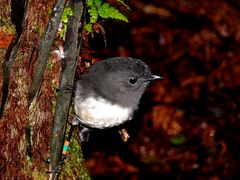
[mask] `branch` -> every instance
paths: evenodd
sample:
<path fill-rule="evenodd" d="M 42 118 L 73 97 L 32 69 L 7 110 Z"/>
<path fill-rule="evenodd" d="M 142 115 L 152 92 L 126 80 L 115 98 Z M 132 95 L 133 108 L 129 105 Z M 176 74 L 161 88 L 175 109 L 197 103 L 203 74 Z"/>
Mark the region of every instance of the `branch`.
<path fill-rule="evenodd" d="M 138 1 L 137 1 L 133 3 L 133 7 L 134 6 L 138 9 L 142 11 L 146 14 L 158 15 L 159 16 L 165 18 L 171 17 L 172 15 L 171 10 L 170 12 L 167 8 L 161 7 L 156 7 L 153 5 L 147 4 L 147 5 Z"/>
<path fill-rule="evenodd" d="M 66 91 L 69 87 L 73 87 L 75 74 L 76 70 L 77 60 L 79 53 L 78 46 L 78 42 L 81 38 L 81 31 L 79 34 L 79 23 L 82 27 L 84 22 L 81 22 L 81 17 L 83 21 L 84 9 L 84 5 L 82 0 L 75 0 L 73 3 L 73 16 L 69 17 L 68 27 L 66 35 L 65 48 L 65 56 L 63 60 L 61 78 L 59 88 L 60 90 L 57 95 L 55 115 L 54 116 L 54 120 L 51 138 L 51 164 L 52 176 L 55 177 L 57 176 L 59 172 L 55 172 L 61 165 L 61 157 L 66 126 L 67 119 L 72 96 L 72 90 L 67 92 Z M 80 28 L 83 29 L 83 27 Z"/>
<path fill-rule="evenodd" d="M 48 24 L 47 31 L 46 29 L 45 35 L 41 42 L 38 57 L 34 66 L 33 77 L 32 82 L 30 86 L 29 93 L 29 103 L 30 105 L 33 100 L 35 96 L 36 97 L 40 89 L 43 80 L 45 68 L 46 68 L 48 58 L 51 47 L 56 33 L 58 28 L 63 11 L 66 1 L 67 0 L 58 0 L 53 10 L 52 17 Z"/>

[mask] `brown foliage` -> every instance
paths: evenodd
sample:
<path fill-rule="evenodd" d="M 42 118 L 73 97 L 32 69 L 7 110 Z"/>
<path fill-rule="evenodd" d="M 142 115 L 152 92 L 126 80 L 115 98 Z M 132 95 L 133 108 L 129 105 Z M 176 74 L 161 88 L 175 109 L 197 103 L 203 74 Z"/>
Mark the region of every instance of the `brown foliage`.
<path fill-rule="evenodd" d="M 239 118 L 240 63 L 239 59 L 240 31 L 240 14 L 237 8 L 239 4 L 234 1 L 219 0 L 215 1 L 202 1 L 187 0 L 183 1 L 133 1 L 131 5 L 133 10 L 130 15 L 130 24 L 124 24 L 116 25 L 111 29 L 112 37 L 108 38 L 108 48 L 99 53 L 103 56 L 132 56 L 141 58 L 149 64 L 155 73 L 164 76 L 164 80 L 153 83 L 143 98 L 140 107 L 138 121 L 142 120 L 142 126 L 138 129 L 136 125 L 129 125 L 129 131 L 136 129 L 137 138 L 131 141 L 127 150 L 111 150 L 117 157 L 118 153 L 127 164 L 132 164 L 137 171 L 127 171 L 127 166 L 122 165 L 117 171 L 113 169 L 109 176 L 116 177 L 116 173 L 120 174 L 119 179 L 129 177 L 133 178 L 140 177 L 158 177 L 164 179 L 238 179 L 240 141 L 239 131 L 240 127 Z M 92 171 L 92 176 L 103 176 L 97 169 Z M 107 158 L 96 162 L 104 164 L 110 163 Z M 119 173 L 120 169 L 125 167 L 123 174 Z M 108 135 L 105 140 L 112 143 Z M 91 157 L 86 163 L 93 163 Z M 106 153 L 106 148 L 103 148 L 102 153 Z M 138 164 L 133 157 L 138 157 Z M 108 170 L 113 166 L 103 167 Z M 132 153 L 130 157 L 125 152 Z M 103 146 L 102 143 L 95 146 Z M 97 158 L 101 158 L 100 153 Z"/>

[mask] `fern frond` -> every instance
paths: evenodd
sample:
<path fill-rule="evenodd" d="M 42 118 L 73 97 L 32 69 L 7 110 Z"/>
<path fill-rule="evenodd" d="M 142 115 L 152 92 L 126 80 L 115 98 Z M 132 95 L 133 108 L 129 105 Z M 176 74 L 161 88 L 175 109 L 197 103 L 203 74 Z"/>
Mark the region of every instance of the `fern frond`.
<path fill-rule="evenodd" d="M 88 23 L 84 25 L 84 29 L 89 32 L 92 32 L 93 28 L 91 23 Z"/>
<path fill-rule="evenodd" d="M 102 0 L 93 0 L 94 4 L 96 7 L 100 7 L 102 4 Z"/>
<path fill-rule="evenodd" d="M 108 3 L 104 3 L 103 5 L 98 8 L 98 13 L 100 17 L 105 18 L 110 18 L 120 20 L 127 22 L 128 22 L 128 21 L 127 17 L 120 12 L 115 8 Z"/>
<path fill-rule="evenodd" d="M 128 20 L 126 16 L 119 11 L 119 10 L 112 6 L 108 3 L 103 3 L 103 0 L 87 0 L 88 11 L 90 18 L 90 22 L 86 24 L 85 25 L 85 30 L 89 32 L 92 32 L 94 28 L 93 27 L 94 24 L 97 23 L 99 17 L 103 18 L 104 19 L 110 18 L 119 20 L 123 21 L 128 22 Z M 116 0 L 125 6 L 128 10 L 130 10 L 129 6 L 126 5 L 124 1 L 125 0 Z"/>
<path fill-rule="evenodd" d="M 61 22 L 67 23 L 68 21 L 69 16 L 72 16 L 73 12 L 71 8 L 69 7 L 65 7 L 61 18 Z"/>
<path fill-rule="evenodd" d="M 93 6 L 93 1 L 95 0 L 87 0 L 87 6 L 89 7 Z"/>
<path fill-rule="evenodd" d="M 96 7 L 94 6 L 93 6 L 89 9 L 88 10 L 88 11 L 90 15 L 90 23 L 96 23 L 98 19 L 98 11 Z"/>
<path fill-rule="evenodd" d="M 123 5 L 130 11 L 132 9 L 123 1 L 125 0 L 117 0 L 117 2 L 121 3 Z"/>

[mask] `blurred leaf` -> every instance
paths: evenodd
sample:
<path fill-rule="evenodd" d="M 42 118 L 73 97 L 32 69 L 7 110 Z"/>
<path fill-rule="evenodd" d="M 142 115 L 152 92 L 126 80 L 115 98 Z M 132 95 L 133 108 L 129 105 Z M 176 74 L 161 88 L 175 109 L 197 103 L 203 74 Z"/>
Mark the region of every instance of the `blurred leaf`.
<path fill-rule="evenodd" d="M 93 30 L 92 25 L 91 23 L 87 23 L 87 25 L 86 23 L 84 27 L 86 31 L 91 32 L 92 32 L 92 28 Z"/>
<path fill-rule="evenodd" d="M 179 135 L 177 136 L 176 136 L 170 139 L 171 143 L 175 145 L 180 145 L 186 142 L 186 137 L 183 135 Z"/>

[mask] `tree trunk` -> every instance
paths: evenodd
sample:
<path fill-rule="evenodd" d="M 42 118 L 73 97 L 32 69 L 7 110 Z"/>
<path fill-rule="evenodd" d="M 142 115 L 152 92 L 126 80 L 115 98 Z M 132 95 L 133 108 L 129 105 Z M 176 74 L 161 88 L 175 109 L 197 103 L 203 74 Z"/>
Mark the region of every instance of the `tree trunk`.
<path fill-rule="evenodd" d="M 56 96 L 56 89 L 59 83 L 59 76 L 61 69 L 60 57 L 58 52 L 61 42 L 54 42 L 54 44 L 45 71 L 43 80 L 37 101 L 30 106 L 29 97 L 29 90 L 33 74 L 33 66 L 39 54 L 40 41 L 43 37 L 53 9 L 55 1 L 31 0 L 26 1 L 12 0 L 0 0 L 1 4 L 0 23 L 6 26 L 0 26 L 0 85 L 1 91 L 0 96 L 1 100 L 0 139 L 0 179 L 32 179 L 47 178 L 48 175 L 46 171 L 50 165 L 46 163 L 49 157 L 50 142 L 53 114 Z M 16 33 L 15 38 L 10 45 L 1 45 L 1 38 L 5 37 L 6 33 L 1 33 L 4 27 L 13 27 L 12 23 L 13 21 L 16 28 L 11 31 Z M 7 17 L 5 21 L 1 22 L 5 17 Z"/>

